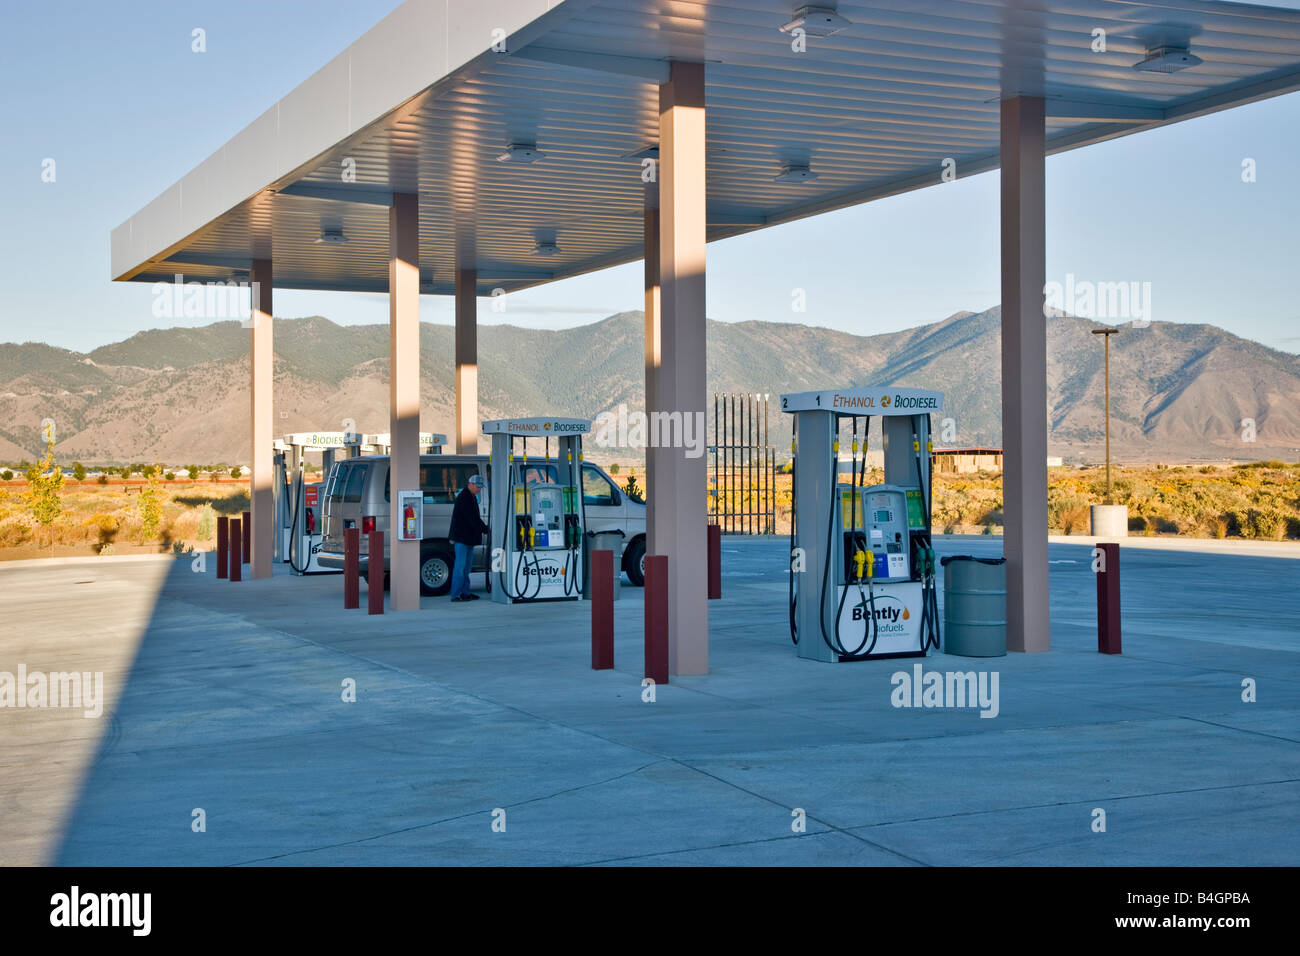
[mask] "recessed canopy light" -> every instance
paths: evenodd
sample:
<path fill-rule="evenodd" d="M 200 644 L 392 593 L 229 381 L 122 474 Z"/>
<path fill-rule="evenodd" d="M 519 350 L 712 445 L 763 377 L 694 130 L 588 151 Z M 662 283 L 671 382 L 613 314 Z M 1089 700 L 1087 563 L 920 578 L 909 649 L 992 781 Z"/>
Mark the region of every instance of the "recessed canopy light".
<path fill-rule="evenodd" d="M 1172 73 L 1201 64 L 1202 59 L 1190 53 L 1187 47 L 1166 45 L 1148 48 L 1146 58 L 1134 64 L 1134 69 L 1150 72 Z"/>
<path fill-rule="evenodd" d="M 781 32 L 789 33 L 801 27 L 809 37 L 827 37 L 840 32 L 850 26 L 851 22 L 837 13 L 833 7 L 825 6 L 804 5 L 795 9 L 792 20 L 781 27 Z"/>
<path fill-rule="evenodd" d="M 774 177 L 773 181 L 779 183 L 796 183 L 814 180 L 818 178 L 818 174 L 811 171 L 807 164 L 787 164 L 782 167 L 781 173 Z"/>
<path fill-rule="evenodd" d="M 342 244 L 348 241 L 341 229 L 324 229 L 319 238 L 315 240 L 316 244 Z"/>
<path fill-rule="evenodd" d="M 534 144 L 518 143 L 510 143 L 497 158 L 498 162 L 524 164 L 532 164 L 544 158 L 545 154 L 538 150 Z"/>
<path fill-rule="evenodd" d="M 547 241 L 538 241 L 531 253 L 537 256 L 549 256 L 558 254 L 561 250 L 555 242 Z"/>

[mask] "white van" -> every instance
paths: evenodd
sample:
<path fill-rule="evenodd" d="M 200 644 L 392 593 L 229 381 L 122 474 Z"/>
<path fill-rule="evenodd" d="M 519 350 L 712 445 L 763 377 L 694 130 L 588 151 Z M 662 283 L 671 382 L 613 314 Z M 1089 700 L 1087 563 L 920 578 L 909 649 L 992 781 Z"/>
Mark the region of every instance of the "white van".
<path fill-rule="evenodd" d="M 361 530 L 361 573 L 368 573 L 367 534 L 370 530 L 385 530 L 385 572 L 389 570 L 390 495 L 389 456 L 368 456 L 336 461 L 325 483 L 323 510 L 323 537 L 317 559 L 322 568 L 343 569 L 344 531 L 354 526 Z M 493 479 L 487 455 L 425 455 L 420 458 L 420 483 L 425 507 L 420 574 L 421 593 L 441 596 L 449 591 L 455 552 L 448 538 L 454 501 L 472 475 L 481 473 L 490 484 Z M 646 537 L 646 507 L 643 500 L 627 495 L 598 465 L 582 463 L 583 499 L 588 532 L 619 531 L 624 535 L 620 566 L 634 586 L 643 586 Z M 516 460 L 516 483 L 558 482 L 557 459 L 529 459 L 526 469 Z M 487 569 L 489 548 L 484 544 L 475 549 L 473 572 Z M 484 490 L 480 511 L 486 521 L 488 493 Z"/>

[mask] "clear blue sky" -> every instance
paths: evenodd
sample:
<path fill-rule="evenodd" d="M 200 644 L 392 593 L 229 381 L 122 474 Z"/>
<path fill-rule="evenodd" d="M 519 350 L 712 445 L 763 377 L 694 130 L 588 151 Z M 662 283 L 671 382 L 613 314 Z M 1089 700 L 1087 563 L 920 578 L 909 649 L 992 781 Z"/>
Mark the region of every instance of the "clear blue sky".
<path fill-rule="evenodd" d="M 0 37 L 0 94 L 5 100 L 0 142 L 0 212 L 4 294 L 0 308 L 0 341 L 39 341 L 83 351 L 156 325 L 148 285 L 109 283 L 109 233 L 397 5 L 393 0 L 48 1 L 7 7 Z M 1300 93 L 1069 153 L 1048 160 L 1048 279 L 1151 282 L 1153 320 L 1213 323 L 1278 349 L 1300 353 L 1300 301 L 1290 295 L 1300 256 L 1300 182 Z M 999 302 L 997 174 L 991 173 L 710 245 L 708 315 L 719 320 L 796 321 L 866 334 L 934 322 L 960 309 L 981 310 Z M 548 327 L 573 326 L 641 305 L 639 263 L 513 295 L 500 316 L 481 304 L 481 321 Z M 387 302 L 383 295 L 277 292 L 276 311 L 281 316 L 320 314 L 342 323 L 387 322 Z M 425 297 L 424 319 L 450 322 L 450 300 Z M 196 26 L 207 30 L 207 53 L 191 53 L 190 32 Z M 1245 156 L 1257 160 L 1258 182 L 1245 185 L 1239 172 Z M 789 306 L 793 287 L 807 289 L 807 312 L 796 315 Z M 57 161 L 57 183 L 41 183 L 41 162 L 48 156 Z"/>

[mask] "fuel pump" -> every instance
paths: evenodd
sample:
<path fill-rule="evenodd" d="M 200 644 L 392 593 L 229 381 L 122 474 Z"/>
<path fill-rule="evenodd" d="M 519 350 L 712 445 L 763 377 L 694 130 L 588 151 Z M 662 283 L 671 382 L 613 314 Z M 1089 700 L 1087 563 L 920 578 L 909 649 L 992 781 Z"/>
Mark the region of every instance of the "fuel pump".
<path fill-rule="evenodd" d="M 832 662 L 921 655 L 940 644 L 934 569 L 936 565 L 930 535 L 929 413 L 942 408 L 942 394 L 926 390 L 878 387 L 782 395 L 782 410 L 794 415 L 794 453 L 789 616 L 792 640 L 800 657 Z M 885 482 L 866 486 L 870 428 L 873 418 L 878 418 Z M 840 464 L 841 434 L 847 424 L 850 440 L 848 482 L 842 480 Z M 818 595 L 816 602 L 799 598 Z"/>
<path fill-rule="evenodd" d="M 489 522 L 493 552 L 490 565 L 496 578 L 492 599 L 504 603 L 580 599 L 586 543 L 585 509 L 581 489 L 582 435 L 590 431 L 589 420 L 550 418 L 524 418 L 483 422 L 483 430 L 492 440 Z M 543 438 L 543 455 L 529 467 L 528 438 Z M 551 457 L 551 438 L 557 439 L 557 454 Z M 516 459 L 516 447 L 523 453 Z"/>
<path fill-rule="evenodd" d="M 362 436 L 349 432 L 291 433 L 274 443 L 274 469 L 273 492 L 278 533 L 275 541 L 276 554 L 280 561 L 287 563 L 295 574 L 342 573 L 336 569 L 321 567 L 317 558 L 323 539 L 323 483 L 307 482 L 305 472 L 306 452 L 321 451 L 323 475 L 328 480 L 336 454 L 340 452 L 350 458 L 359 451 Z"/>

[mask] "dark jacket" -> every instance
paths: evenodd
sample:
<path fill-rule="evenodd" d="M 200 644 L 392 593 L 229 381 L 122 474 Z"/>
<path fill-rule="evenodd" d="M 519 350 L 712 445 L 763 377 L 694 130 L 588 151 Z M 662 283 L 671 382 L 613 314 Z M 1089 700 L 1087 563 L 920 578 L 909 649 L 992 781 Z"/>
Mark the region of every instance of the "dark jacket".
<path fill-rule="evenodd" d="M 489 527 L 480 518 L 478 502 L 467 486 L 459 494 L 455 502 L 451 521 L 449 537 L 451 541 L 473 546 L 481 543 L 481 536 L 489 531 Z"/>

